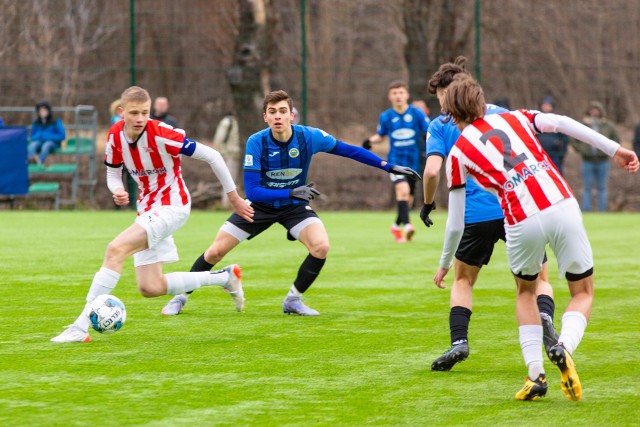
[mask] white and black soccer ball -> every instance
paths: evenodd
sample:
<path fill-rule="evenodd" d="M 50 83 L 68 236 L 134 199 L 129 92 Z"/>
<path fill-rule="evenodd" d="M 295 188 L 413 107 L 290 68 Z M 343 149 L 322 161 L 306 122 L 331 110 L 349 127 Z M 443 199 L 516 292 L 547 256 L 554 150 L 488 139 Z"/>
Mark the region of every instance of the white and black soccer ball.
<path fill-rule="evenodd" d="M 104 334 L 111 334 L 121 329 L 126 319 L 126 310 L 124 305 L 120 299 L 112 295 L 100 295 L 91 302 L 89 315 L 90 323 L 93 329 Z"/>

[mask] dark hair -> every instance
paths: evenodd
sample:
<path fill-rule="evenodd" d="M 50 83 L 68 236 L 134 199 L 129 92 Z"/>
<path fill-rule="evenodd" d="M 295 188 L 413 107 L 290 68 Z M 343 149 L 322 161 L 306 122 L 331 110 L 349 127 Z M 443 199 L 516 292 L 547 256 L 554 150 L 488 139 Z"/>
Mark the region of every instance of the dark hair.
<path fill-rule="evenodd" d="M 287 101 L 290 111 L 293 111 L 293 102 L 287 93 L 283 90 L 273 91 L 268 93 L 265 97 L 263 103 L 263 113 L 266 113 L 267 108 L 268 104 L 273 104 L 277 103 L 281 101 Z"/>
<path fill-rule="evenodd" d="M 50 124 L 54 121 L 53 120 L 52 108 L 49 102 L 45 100 L 42 100 L 35 104 L 35 109 L 37 116 L 37 120 L 40 121 L 41 119 L 39 115 L 39 111 L 41 108 L 45 108 L 48 112 L 48 114 L 45 120 L 44 124 Z"/>
<path fill-rule="evenodd" d="M 408 87 L 405 81 L 401 80 L 395 80 L 391 82 L 390 82 L 388 86 L 388 91 L 395 89 L 401 88 L 408 89 Z"/>
<path fill-rule="evenodd" d="M 471 123 L 480 118 L 484 117 L 486 110 L 486 103 L 482 88 L 479 83 L 467 74 L 461 74 L 455 76 L 453 80 L 449 86 L 445 96 L 443 106 L 446 113 L 453 118 L 455 123 L 463 122 L 467 123 Z"/>
<path fill-rule="evenodd" d="M 544 96 L 539 103 L 540 107 L 541 106 L 544 104 L 548 104 L 555 108 L 555 101 L 553 97 L 551 96 Z"/>
<path fill-rule="evenodd" d="M 447 88 L 451 83 L 456 75 L 462 74 L 470 76 L 469 72 L 465 67 L 467 60 L 467 58 L 463 56 L 457 56 L 453 62 L 445 63 L 440 66 L 437 72 L 435 72 L 429 80 L 428 85 L 428 92 L 431 94 L 436 94 L 438 88 Z"/>

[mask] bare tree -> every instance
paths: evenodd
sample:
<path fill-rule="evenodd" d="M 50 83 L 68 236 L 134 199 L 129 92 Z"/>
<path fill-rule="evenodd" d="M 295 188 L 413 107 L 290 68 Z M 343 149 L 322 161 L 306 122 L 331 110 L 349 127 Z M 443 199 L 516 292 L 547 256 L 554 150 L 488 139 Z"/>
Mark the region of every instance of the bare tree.
<path fill-rule="evenodd" d="M 269 71 L 265 64 L 269 54 L 264 50 L 267 37 L 267 8 L 269 0 L 241 0 L 238 2 L 240 17 L 233 64 L 227 71 L 227 78 L 230 85 L 239 124 L 239 130 L 243 152 L 248 137 L 261 129 L 261 121 L 255 119 L 261 116 L 264 94 L 269 91 Z"/>
<path fill-rule="evenodd" d="M 470 55 L 471 51 L 471 40 L 470 36 L 473 26 L 472 2 L 468 0 L 462 1 L 440 0 L 403 0 L 403 30 L 406 35 L 405 56 L 406 64 L 409 74 L 409 88 L 412 95 L 423 98 L 426 94 L 427 84 L 431 74 L 438 68 L 441 63 L 446 62 L 461 54 Z"/>
<path fill-rule="evenodd" d="M 89 79 L 93 80 L 99 78 L 99 69 L 95 69 L 93 73 L 81 72 L 80 67 L 81 61 L 87 54 L 104 48 L 105 42 L 113 35 L 116 30 L 113 26 L 109 26 L 105 16 L 109 16 L 103 12 L 104 7 L 100 7 L 101 3 L 92 0 L 65 0 L 65 11 L 63 23 L 69 42 L 66 46 L 70 50 L 67 54 L 68 65 L 64 74 L 62 87 L 61 100 L 61 105 L 69 105 L 75 102 L 78 89 L 82 87 L 80 83 Z"/>
<path fill-rule="evenodd" d="M 15 35 L 16 25 L 18 21 L 18 5 L 15 1 L 9 0 L 2 0 L 0 3 L 0 9 L 3 13 L 0 13 L 0 60 L 17 45 L 18 39 Z"/>

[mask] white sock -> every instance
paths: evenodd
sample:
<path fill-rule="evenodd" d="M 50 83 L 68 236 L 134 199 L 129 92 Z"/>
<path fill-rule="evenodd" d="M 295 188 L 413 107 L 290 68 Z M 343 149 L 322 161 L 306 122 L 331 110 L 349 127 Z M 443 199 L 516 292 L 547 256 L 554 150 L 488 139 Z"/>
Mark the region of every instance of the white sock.
<path fill-rule="evenodd" d="M 303 295 L 296 289 L 295 285 L 292 285 L 286 297 L 287 298 L 299 298 Z"/>
<path fill-rule="evenodd" d="M 543 330 L 541 325 L 524 325 L 519 327 L 519 338 L 523 356 L 528 369 L 528 375 L 531 380 L 534 380 L 538 378 L 540 374 L 544 373 L 542 352 L 543 336 Z"/>
<path fill-rule="evenodd" d="M 582 313 L 575 311 L 565 312 L 562 318 L 562 326 L 559 340 L 570 354 L 572 354 L 580 343 L 587 325 L 587 320 Z"/>
<path fill-rule="evenodd" d="M 225 269 L 212 272 L 182 272 L 170 273 L 165 275 L 167 282 L 167 294 L 172 295 L 184 294 L 184 293 L 198 289 L 203 286 L 209 286 L 214 285 L 223 286 L 229 281 L 229 274 Z"/>
<path fill-rule="evenodd" d="M 103 267 L 95 274 L 86 298 L 86 303 L 82 312 L 73 324 L 85 332 L 88 332 L 89 322 L 89 304 L 98 296 L 111 293 L 116 286 L 120 278 L 120 274 L 104 267 Z"/>

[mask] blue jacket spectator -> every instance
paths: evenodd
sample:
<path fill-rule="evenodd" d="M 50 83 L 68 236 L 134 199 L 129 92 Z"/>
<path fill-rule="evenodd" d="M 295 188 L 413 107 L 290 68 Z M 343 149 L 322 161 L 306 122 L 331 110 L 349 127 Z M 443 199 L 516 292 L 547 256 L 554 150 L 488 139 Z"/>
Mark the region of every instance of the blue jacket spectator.
<path fill-rule="evenodd" d="M 62 120 L 53 118 L 51 106 L 47 101 L 41 101 L 36 104 L 35 108 L 38 116 L 32 124 L 30 138 L 30 142 L 28 148 L 28 157 L 29 161 L 35 161 L 41 164 L 45 162 L 46 158 L 52 150 L 60 148 L 61 144 L 66 138 L 66 133 Z M 39 156 L 35 155 L 39 153 Z"/>

